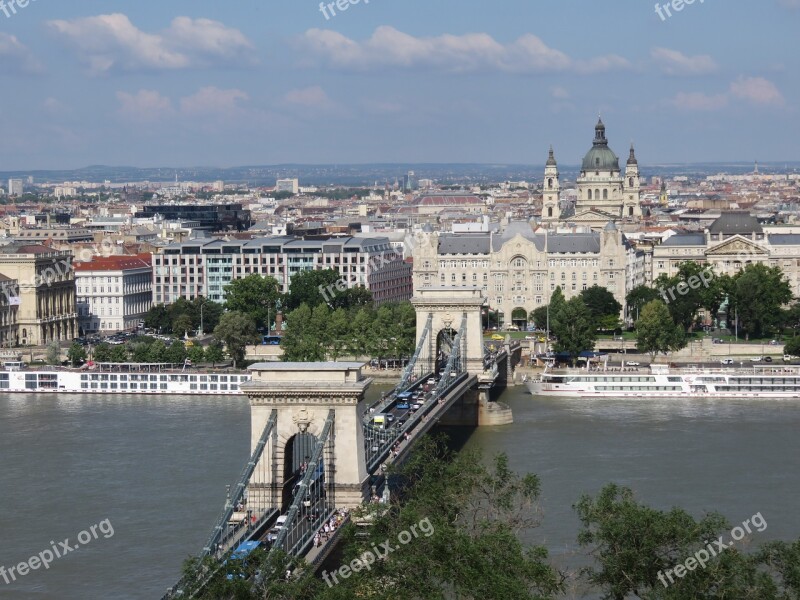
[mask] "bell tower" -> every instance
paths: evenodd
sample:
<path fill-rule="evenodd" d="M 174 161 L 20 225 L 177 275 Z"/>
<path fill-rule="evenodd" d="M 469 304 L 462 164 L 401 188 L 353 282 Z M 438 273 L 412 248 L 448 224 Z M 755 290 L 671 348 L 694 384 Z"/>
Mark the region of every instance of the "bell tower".
<path fill-rule="evenodd" d="M 560 186 L 559 173 L 552 146 L 551 146 L 545 168 L 543 192 L 542 219 L 543 222 L 553 222 L 560 220 Z"/>
<path fill-rule="evenodd" d="M 638 162 L 636 158 L 633 144 L 631 144 L 629 157 L 626 166 L 625 177 L 623 181 L 623 205 L 622 218 L 641 218 L 642 215 L 640 203 L 640 176 Z"/>

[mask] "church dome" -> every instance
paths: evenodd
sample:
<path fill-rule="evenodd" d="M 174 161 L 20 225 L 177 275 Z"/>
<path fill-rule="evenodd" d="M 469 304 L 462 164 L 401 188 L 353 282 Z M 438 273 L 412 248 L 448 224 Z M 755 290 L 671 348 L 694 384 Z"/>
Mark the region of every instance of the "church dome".
<path fill-rule="evenodd" d="M 608 142 L 605 136 L 605 127 L 601 119 L 595 128 L 596 134 L 593 146 L 586 155 L 583 160 L 582 167 L 582 171 L 620 171 L 619 160 L 615 153 L 608 146 Z"/>

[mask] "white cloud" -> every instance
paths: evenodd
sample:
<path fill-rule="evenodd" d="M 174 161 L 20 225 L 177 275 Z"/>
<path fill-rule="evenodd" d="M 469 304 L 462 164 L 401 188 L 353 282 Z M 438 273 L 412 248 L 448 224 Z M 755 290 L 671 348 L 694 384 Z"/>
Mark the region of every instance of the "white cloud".
<path fill-rule="evenodd" d="M 117 98 L 120 103 L 119 112 L 122 116 L 135 121 L 154 121 L 174 113 L 171 100 L 154 90 L 141 90 L 135 94 L 131 94 L 126 92 L 117 92 Z"/>
<path fill-rule="evenodd" d="M 42 66 L 27 47 L 19 41 L 16 36 L 0 31 L 0 71 L 23 73 L 38 73 L 43 70 Z"/>
<path fill-rule="evenodd" d="M 232 114 L 242 110 L 238 102 L 250 100 L 248 94 L 242 90 L 236 89 L 223 90 L 212 86 L 203 88 L 196 93 L 190 96 L 182 98 L 180 102 L 181 112 L 188 115 L 209 114 Z"/>
<path fill-rule="evenodd" d="M 710 95 L 698 92 L 689 92 L 691 93 L 680 92 L 669 102 L 675 107 L 681 110 L 690 111 L 712 111 L 721 109 L 728 105 L 728 98 L 726 94 Z"/>
<path fill-rule="evenodd" d="M 652 48 L 651 56 L 654 61 L 665 74 L 673 76 L 693 76 L 707 74 L 716 71 L 718 67 L 712 56 L 707 55 L 687 56 L 679 51 L 661 47 Z"/>
<path fill-rule="evenodd" d="M 700 111 L 709 111 L 716 110 L 726 107 L 733 101 L 738 100 L 759 106 L 785 106 L 785 98 L 774 84 L 768 80 L 760 77 L 749 77 L 740 76 L 736 81 L 732 82 L 726 92 L 714 95 L 697 92 L 681 92 L 668 102 L 675 107 L 683 110 Z"/>
<path fill-rule="evenodd" d="M 325 91 L 319 86 L 312 86 L 306 88 L 291 90 L 284 95 L 284 102 L 290 105 L 312 108 L 328 108 L 331 104 L 331 100 Z"/>
<path fill-rule="evenodd" d="M 550 90 L 553 98 L 561 100 L 569 99 L 570 95 L 568 91 L 564 88 L 560 86 L 555 86 Z"/>
<path fill-rule="evenodd" d="M 537 73 L 571 71 L 590 73 L 630 67 L 630 63 L 624 58 L 613 55 L 595 57 L 587 60 L 575 60 L 559 50 L 550 47 L 534 34 L 525 34 L 512 43 L 503 45 L 484 32 L 459 35 L 445 34 L 433 37 L 415 37 L 386 25 L 377 28 L 369 39 L 359 42 L 334 31 L 314 28 L 308 30 L 298 38 L 297 44 L 307 57 L 306 65 L 321 64 L 343 69 L 368 70 L 390 67 L 418 67 L 458 73 L 484 70 L 519 73 Z"/>
<path fill-rule="evenodd" d="M 99 74 L 117 70 L 168 70 L 210 66 L 221 64 L 251 64 L 253 45 L 241 32 L 216 21 L 183 17 L 175 18 L 168 29 L 160 33 L 147 33 L 137 28 L 125 14 L 117 13 L 67 20 L 48 21 L 48 27 L 76 51 L 80 59 L 88 65 L 92 72 Z"/>
<path fill-rule="evenodd" d="M 736 81 L 731 84 L 730 89 L 731 94 L 736 97 L 757 105 L 763 105 L 782 106 L 786 103 L 782 94 L 774 84 L 768 80 L 760 77 L 752 77 L 748 78 L 741 76 Z"/>

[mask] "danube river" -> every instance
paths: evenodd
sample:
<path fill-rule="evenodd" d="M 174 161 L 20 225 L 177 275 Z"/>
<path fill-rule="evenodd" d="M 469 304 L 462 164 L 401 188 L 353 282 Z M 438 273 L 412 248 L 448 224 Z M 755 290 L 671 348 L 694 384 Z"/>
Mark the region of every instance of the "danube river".
<path fill-rule="evenodd" d="M 225 498 L 225 486 L 236 479 L 249 453 L 249 405 L 242 398 L 18 395 L 0 397 L 0 566 L 7 569 L 64 542 L 80 548 L 53 560 L 47 570 L 41 567 L 6 583 L 0 570 L 0 598 L 63 600 L 150 599 L 159 597 L 178 577 L 182 561 L 202 546 Z M 598 401 L 534 399 L 521 386 L 507 391 L 502 399 L 513 407 L 516 422 L 512 426 L 474 430 L 466 446 L 483 448 L 487 455 L 506 451 L 515 470 L 538 473 L 542 479 L 542 526 L 525 535 L 529 541 L 547 545 L 557 566 L 570 567 L 581 557 L 574 539 L 580 527 L 571 506 L 584 493 L 594 493 L 608 481 L 633 487 L 640 499 L 663 509 L 679 504 L 698 516 L 707 510 L 721 510 L 734 525 L 760 511 L 769 526 L 756 540 L 800 538 L 800 521 L 796 498 L 800 495 L 799 402 L 745 401 Z"/>

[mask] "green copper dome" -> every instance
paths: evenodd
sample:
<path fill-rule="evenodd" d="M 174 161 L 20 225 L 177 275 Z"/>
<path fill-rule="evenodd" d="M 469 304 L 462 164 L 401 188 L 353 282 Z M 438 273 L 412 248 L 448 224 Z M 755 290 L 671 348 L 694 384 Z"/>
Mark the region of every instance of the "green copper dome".
<path fill-rule="evenodd" d="M 608 142 L 605 136 L 605 126 L 600 119 L 595 128 L 596 133 L 593 146 L 583 159 L 582 167 L 582 171 L 620 171 L 619 160 L 615 153 L 608 146 Z"/>

